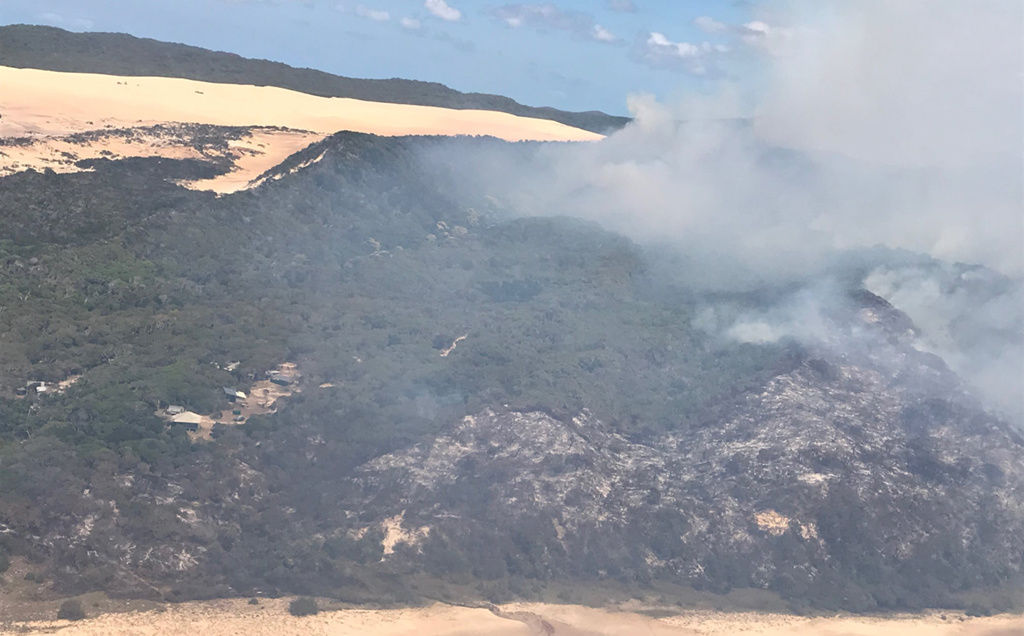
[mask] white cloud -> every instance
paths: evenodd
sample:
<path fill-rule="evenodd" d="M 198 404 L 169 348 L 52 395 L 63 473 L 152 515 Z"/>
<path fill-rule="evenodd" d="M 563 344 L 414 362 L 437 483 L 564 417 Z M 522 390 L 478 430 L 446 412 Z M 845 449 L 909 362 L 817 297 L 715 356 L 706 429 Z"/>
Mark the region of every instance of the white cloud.
<path fill-rule="evenodd" d="M 403 17 L 400 21 L 401 26 L 407 29 L 412 30 L 416 30 L 420 28 L 421 24 L 420 20 L 414 18 L 408 17 Z"/>
<path fill-rule="evenodd" d="M 461 19 L 462 15 L 461 11 L 448 5 L 445 0 L 425 0 L 424 6 L 430 13 L 439 18 L 446 21 L 457 21 Z"/>
<path fill-rule="evenodd" d="M 694 24 L 704 32 L 730 38 L 753 48 L 773 52 L 781 47 L 786 39 L 792 38 L 795 34 L 793 29 L 776 26 L 761 20 L 753 20 L 740 25 L 727 24 L 708 16 L 700 16 L 694 20 Z"/>
<path fill-rule="evenodd" d="M 700 54 L 700 47 L 686 42 L 674 42 L 669 40 L 664 34 L 656 32 L 650 32 L 647 42 L 651 46 L 660 49 L 667 49 L 666 53 L 673 56 L 684 58 L 688 58 L 695 57 Z"/>
<path fill-rule="evenodd" d="M 595 24 L 592 33 L 592 37 L 596 40 L 603 42 L 615 42 L 619 39 L 612 33 L 600 25 Z"/>
<path fill-rule="evenodd" d="M 751 21 L 739 26 L 734 27 L 734 31 L 738 34 L 743 42 L 749 46 L 763 49 L 771 53 L 777 52 L 785 46 L 786 42 L 797 35 L 796 30 L 791 28 L 785 28 L 769 24 L 762 21 Z"/>
<path fill-rule="evenodd" d="M 640 61 L 650 66 L 661 68 L 669 68 L 680 69 L 696 75 L 706 75 L 717 68 L 717 56 L 728 52 L 729 48 L 724 45 L 707 42 L 696 43 L 672 41 L 661 32 L 651 32 L 646 39 L 640 44 L 638 56 Z"/>
<path fill-rule="evenodd" d="M 651 67 L 681 71 L 695 75 L 720 77 L 724 72 L 726 59 L 753 53 L 778 54 L 786 48 L 786 43 L 797 35 L 796 29 L 776 26 L 761 20 L 755 20 L 739 25 L 728 24 L 707 16 L 700 16 L 694 20 L 694 24 L 703 31 L 716 36 L 717 42 L 709 41 L 695 42 L 673 41 L 660 31 L 651 31 L 645 39 L 638 40 L 634 50 L 634 59 Z"/>
<path fill-rule="evenodd" d="M 386 21 L 390 20 L 390 15 L 388 11 L 369 8 L 363 5 L 358 5 L 355 10 L 355 12 L 358 16 L 375 21 Z"/>
<path fill-rule="evenodd" d="M 754 35 L 760 35 L 765 36 L 772 32 L 772 27 L 761 21 L 751 21 L 742 25 L 742 29 L 748 33 Z"/>
<path fill-rule="evenodd" d="M 629 13 L 636 12 L 637 8 L 635 4 L 632 0 L 608 0 L 608 8 L 614 11 L 625 12 Z"/>
<path fill-rule="evenodd" d="M 570 14 L 562 11 L 552 4 L 508 4 L 494 10 L 494 14 L 504 21 L 507 25 L 515 28 L 525 25 L 571 30 L 578 28 L 580 24 L 580 17 L 586 22 L 586 17 L 581 14 Z"/>
<path fill-rule="evenodd" d="M 724 23 L 707 16 L 700 16 L 694 20 L 694 24 L 703 31 L 710 33 L 720 33 L 728 30 L 729 26 Z"/>
<path fill-rule="evenodd" d="M 621 40 L 605 27 L 596 24 L 592 16 L 583 12 L 563 10 L 551 3 L 541 3 L 539 4 L 509 4 L 493 9 L 492 14 L 513 29 L 528 26 L 539 30 L 552 29 L 566 31 L 583 38 L 605 43 L 617 43 Z"/>

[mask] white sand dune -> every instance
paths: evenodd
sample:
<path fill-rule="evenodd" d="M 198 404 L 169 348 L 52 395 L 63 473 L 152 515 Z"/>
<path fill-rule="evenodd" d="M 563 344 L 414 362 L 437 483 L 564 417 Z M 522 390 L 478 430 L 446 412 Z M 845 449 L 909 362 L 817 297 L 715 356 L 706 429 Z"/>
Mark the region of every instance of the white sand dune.
<path fill-rule="evenodd" d="M 749 636 L 1006 636 L 1024 633 L 1024 616 L 1003 615 L 983 618 L 967 618 L 955 613 L 935 613 L 881 617 L 841 616 L 826 618 L 807 618 L 779 614 L 691 611 L 664 618 L 654 618 L 640 614 L 570 605 L 514 604 L 496 608 L 502 617 L 488 610 L 438 604 L 423 608 L 369 610 L 349 609 L 322 612 L 314 616 L 298 618 L 288 615 L 286 599 L 263 600 L 260 605 L 249 605 L 242 599 L 167 605 L 156 611 L 106 614 L 74 623 L 66 621 L 35 621 L 9 624 L 7 633 L 57 633 L 65 636 L 202 634 L 212 636 L 244 634 L 248 636 L 334 635 L 395 636 L 410 634 L 425 636 L 463 636 L 478 635 L 515 636 L 550 635 L 557 636 L 732 636 L 738 634 Z"/>
<path fill-rule="evenodd" d="M 343 129 L 388 136 L 405 135 L 489 135 L 512 141 L 593 141 L 603 136 L 546 119 L 523 117 L 495 111 L 457 109 L 366 101 L 357 99 L 321 97 L 281 88 L 215 83 L 165 77 L 129 77 L 0 67 L 0 136 L 50 134 L 99 128 L 105 125 L 136 126 L 165 122 L 194 122 L 230 126 L 278 126 L 329 134 Z"/>
<path fill-rule="evenodd" d="M 226 126 L 286 128 L 290 131 L 261 131 L 258 138 L 240 142 L 233 155 L 235 170 L 228 174 L 193 186 L 227 193 L 246 187 L 251 180 L 298 149 L 335 132 L 345 130 L 388 136 L 411 135 L 488 135 L 511 141 L 595 141 L 603 136 L 553 121 L 484 110 L 465 110 L 316 96 L 282 88 L 214 83 L 163 77 L 132 77 L 0 67 L 0 137 L 33 139 L 29 144 L 0 146 L 0 176 L 27 169 L 47 168 L 65 172 L 76 170 L 73 162 L 85 158 L 137 156 L 160 156 L 174 158 L 200 158 L 188 142 L 152 144 L 122 139 L 67 140 L 69 135 L 82 132 L 141 128 L 172 123 L 194 123 Z"/>

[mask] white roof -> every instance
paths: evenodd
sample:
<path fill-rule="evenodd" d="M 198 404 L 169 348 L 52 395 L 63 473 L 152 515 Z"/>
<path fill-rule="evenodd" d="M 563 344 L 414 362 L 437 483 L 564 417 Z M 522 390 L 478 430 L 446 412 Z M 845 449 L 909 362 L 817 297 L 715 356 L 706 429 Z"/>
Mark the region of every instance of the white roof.
<path fill-rule="evenodd" d="M 202 416 L 196 413 L 189 411 L 185 411 L 178 414 L 171 418 L 171 422 L 182 424 L 198 424 L 202 421 Z"/>

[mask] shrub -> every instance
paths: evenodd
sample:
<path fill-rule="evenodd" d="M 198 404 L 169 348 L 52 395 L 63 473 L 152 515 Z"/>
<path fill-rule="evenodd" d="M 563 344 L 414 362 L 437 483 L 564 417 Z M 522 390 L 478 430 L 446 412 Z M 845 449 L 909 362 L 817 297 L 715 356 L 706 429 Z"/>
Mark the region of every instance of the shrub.
<path fill-rule="evenodd" d="M 964 610 L 965 615 L 969 617 L 982 617 L 991 616 L 996 613 L 993 608 L 979 603 L 973 603 L 965 607 Z"/>
<path fill-rule="evenodd" d="M 315 599 L 307 597 L 300 597 L 291 601 L 289 605 L 289 613 L 295 616 L 300 616 L 315 615 L 320 611 Z"/>
<path fill-rule="evenodd" d="M 61 604 L 56 617 L 61 620 L 69 620 L 73 621 L 80 620 L 85 618 L 85 613 L 80 601 L 73 599 L 65 601 Z"/>

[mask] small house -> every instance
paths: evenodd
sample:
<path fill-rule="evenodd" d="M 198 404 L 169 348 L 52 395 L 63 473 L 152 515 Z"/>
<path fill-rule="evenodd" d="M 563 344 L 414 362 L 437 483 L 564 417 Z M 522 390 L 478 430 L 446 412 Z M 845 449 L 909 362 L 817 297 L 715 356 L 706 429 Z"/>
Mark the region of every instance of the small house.
<path fill-rule="evenodd" d="M 239 399 L 243 400 L 247 397 L 245 393 L 232 388 L 226 387 L 222 388 L 224 394 L 230 402 L 234 402 Z"/>
<path fill-rule="evenodd" d="M 202 416 L 196 413 L 189 411 L 184 411 L 171 418 L 171 423 L 184 426 L 188 431 L 198 431 L 198 426 L 202 420 Z"/>
<path fill-rule="evenodd" d="M 166 415 L 174 416 L 185 412 L 185 407 L 178 405 L 170 405 L 165 409 Z"/>

